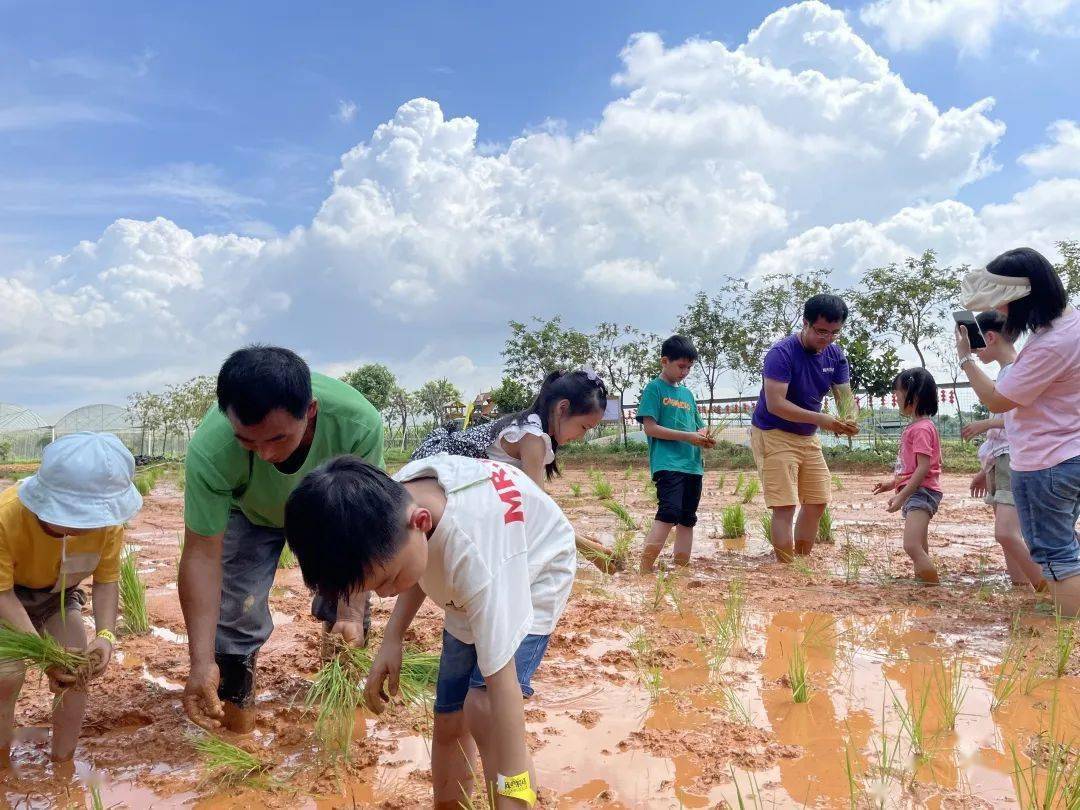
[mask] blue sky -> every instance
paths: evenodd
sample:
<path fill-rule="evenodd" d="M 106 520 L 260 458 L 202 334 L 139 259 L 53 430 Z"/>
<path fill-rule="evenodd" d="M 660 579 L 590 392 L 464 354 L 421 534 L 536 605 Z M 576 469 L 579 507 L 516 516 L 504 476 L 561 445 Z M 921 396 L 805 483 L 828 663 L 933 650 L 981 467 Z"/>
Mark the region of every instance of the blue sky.
<path fill-rule="evenodd" d="M 978 240 L 1023 238 L 1027 231 L 1002 229 L 1013 210 L 981 211 L 1035 188 L 1042 197 L 1017 204 L 1035 218 L 1069 189 L 1036 184 L 1080 175 L 1056 156 L 1037 176 L 1017 159 L 1048 142 L 1047 126 L 1080 110 L 1076 3 L 1026 16 L 1017 0 L 982 0 L 988 21 L 975 40 L 963 18 L 932 27 L 891 18 L 894 0 L 827 8 L 808 3 L 770 18 L 781 3 L 322 3 L 315 12 L 292 3 L 157 4 L 0 2 L 0 283 L 9 280 L 12 299 L 55 313 L 64 327 L 87 328 L 89 339 L 61 338 L 39 358 L 0 328 L 0 364 L 20 397 L 67 402 L 89 388 L 114 401 L 130 386 L 159 384 L 214 365 L 231 340 L 274 339 L 303 344 L 314 363 L 333 368 L 371 359 L 386 360 L 416 382 L 427 368 L 440 370 L 473 387 L 497 374 L 500 333 L 508 317 L 562 313 L 573 323 L 592 315 L 579 290 L 612 285 L 641 297 L 598 314 L 640 313 L 642 327 L 663 332 L 695 285 L 705 286 L 713 268 L 752 275 L 775 268 L 797 252 L 838 267 L 932 245 L 960 261 Z M 461 211 L 452 200 L 418 204 L 416 179 L 357 162 L 348 182 L 331 181 L 344 153 L 363 144 L 408 101 L 423 98 L 438 103 L 435 127 L 467 117 L 477 124 L 474 144 L 414 170 L 431 173 L 425 199 L 437 198 L 439 172 L 462 169 L 466 187 L 485 184 L 484 156 L 505 156 L 514 139 L 529 145 L 529 187 L 519 200 L 512 177 L 483 190 L 477 210 L 546 211 L 503 244 L 492 235 L 479 257 L 461 243 L 463 272 L 510 279 L 565 272 L 566 292 L 524 311 L 482 285 L 465 293 L 460 276 L 423 251 Z M 925 117 L 921 145 L 897 143 L 895 166 L 882 133 L 867 135 L 868 168 L 830 186 L 847 162 L 825 158 L 804 177 L 777 160 L 738 153 L 739 129 L 758 127 L 753 92 L 725 73 L 730 55 L 767 19 L 776 38 L 748 54 L 765 66 L 821 70 L 848 104 L 860 104 L 843 82 L 901 82 L 901 97 L 866 107 L 865 116 L 896 114 L 895 128 Z M 627 139 L 603 133 L 628 110 L 664 122 L 664 93 L 685 94 L 686 104 L 742 111 L 712 156 L 659 138 L 620 152 Z M 670 245 L 655 235 L 634 238 L 657 223 L 626 224 L 636 205 L 608 207 L 611 197 L 648 187 L 667 198 L 658 210 L 692 204 L 713 187 L 706 184 L 682 200 L 644 165 L 669 159 L 691 186 L 720 161 L 716 182 L 731 199 L 719 203 L 706 230 L 673 225 Z M 190 330 L 185 356 L 156 359 L 151 336 L 139 356 L 79 359 L 71 346 L 109 341 L 107 321 L 135 318 L 132 288 L 110 287 L 103 278 L 157 279 L 138 296 L 140 317 L 165 309 Z M 296 278 L 323 267 L 349 290 L 379 335 L 358 334 L 351 348 L 321 344 L 303 318 L 337 302 L 313 298 Z M 582 188 L 537 195 L 552 142 L 580 153 L 570 163 L 613 181 L 610 194 L 582 204 Z M 524 243 L 540 228 L 562 244 L 575 244 L 562 208 L 550 210 L 551 200 L 623 237 L 580 261 Z M 363 187 L 367 176 L 394 209 L 384 222 L 367 207 L 325 217 L 346 241 L 312 248 L 320 206 Z M 229 305 L 206 294 L 239 278 L 236 261 L 275 294 L 212 339 L 201 335 L 231 319 Z M 109 226 L 123 217 L 150 223 L 161 216 L 170 226 L 152 239 L 169 247 L 122 256 L 138 237 L 127 232 L 106 245 Z M 202 245 L 193 257 L 176 246 L 174 227 L 193 235 L 251 236 L 242 259 Z M 652 59 L 658 46 L 635 51 L 644 68 L 628 82 L 612 82 L 629 64 L 619 55 L 637 31 L 659 34 L 666 61 Z M 768 133 L 797 139 L 830 123 L 787 121 L 763 100 Z M 398 238 L 379 242 L 383 224 L 403 218 L 430 230 L 405 249 Z M 478 317 L 468 306 L 486 301 L 476 337 L 445 352 L 444 332 Z M 850 232 L 864 218 L 888 247 L 852 255 Z M 901 236 L 908 206 L 920 210 L 944 236 Z M 796 54 L 798 39 L 823 32 L 843 38 L 843 45 Z M 1043 241 L 1080 235 L 1066 214 L 1065 224 L 1037 231 Z M 723 44 L 705 55 L 697 77 L 691 38 Z M 88 370 L 79 386 L 57 383 L 67 362 Z M 190 324 L 191 312 L 220 311 L 216 326 Z M 736 202 L 749 199 L 762 208 L 743 223 Z M 712 246 L 711 232 L 755 232 Z M 390 312 L 405 301 L 433 312 Z M 83 239 L 101 245 L 78 256 L 72 251 Z M 957 127 L 945 120 L 950 106 L 963 112 Z M 823 205 L 808 200 L 806 189 L 823 189 Z M 398 340 L 385 338 L 392 322 L 402 325 Z M 686 114 L 700 128 L 718 120 Z M 995 99 L 993 110 L 972 107 L 988 96 Z M 829 246 L 810 226 L 827 226 Z M 958 130 L 959 147 L 939 146 Z M 924 40 L 897 44 L 915 29 Z M 300 247 L 283 238 L 301 228 Z M 887 58 L 891 74 L 872 62 Z M 605 147 L 589 151 L 594 134 Z"/>

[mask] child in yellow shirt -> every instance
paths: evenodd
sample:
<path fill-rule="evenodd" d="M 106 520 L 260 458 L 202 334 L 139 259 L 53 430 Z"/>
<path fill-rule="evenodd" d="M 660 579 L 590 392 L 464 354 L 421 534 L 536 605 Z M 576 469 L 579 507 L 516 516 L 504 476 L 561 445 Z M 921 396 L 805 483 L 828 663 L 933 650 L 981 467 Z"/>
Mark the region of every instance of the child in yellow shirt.
<path fill-rule="evenodd" d="M 102 674 L 111 660 L 118 607 L 118 585 L 124 523 L 138 512 L 143 502 L 133 483 L 134 458 L 115 435 L 102 433 L 72 433 L 46 447 L 39 472 L 0 494 L 0 621 L 27 632 L 47 633 L 67 648 L 85 650 L 91 661 L 90 679 Z M 86 707 L 87 692 L 69 673 L 49 671 L 50 688 L 61 696 L 53 712 L 52 760 L 64 763 L 73 757 Z M 15 704 L 24 681 L 25 668 L 21 661 L 0 661 L 0 767 L 7 766 L 13 733 Z M 79 582 L 93 575 L 92 601 L 96 636 L 88 645 L 81 612 L 86 599 Z"/>

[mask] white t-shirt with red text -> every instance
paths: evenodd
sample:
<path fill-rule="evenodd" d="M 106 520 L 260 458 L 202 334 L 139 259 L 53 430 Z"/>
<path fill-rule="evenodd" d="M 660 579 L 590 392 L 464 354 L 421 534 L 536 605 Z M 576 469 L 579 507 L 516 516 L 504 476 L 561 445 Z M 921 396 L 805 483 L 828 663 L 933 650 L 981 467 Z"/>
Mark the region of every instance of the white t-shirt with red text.
<path fill-rule="evenodd" d="M 426 595 L 446 611 L 445 630 L 463 643 L 475 645 L 480 673 L 488 677 L 506 666 L 527 634 L 551 635 L 564 609 L 572 589 L 577 559 L 574 530 L 556 503 L 522 471 L 513 466 L 488 460 L 441 454 L 413 461 L 393 476 L 399 482 L 434 476 L 446 493 L 447 505 L 429 540 L 427 567 L 419 582 Z"/>

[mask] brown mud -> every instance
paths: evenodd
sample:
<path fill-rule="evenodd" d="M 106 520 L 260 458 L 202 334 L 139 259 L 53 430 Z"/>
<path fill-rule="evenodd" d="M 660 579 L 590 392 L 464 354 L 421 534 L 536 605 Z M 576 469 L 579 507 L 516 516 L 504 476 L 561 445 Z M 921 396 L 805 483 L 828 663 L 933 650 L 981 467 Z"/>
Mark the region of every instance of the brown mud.
<path fill-rule="evenodd" d="M 706 478 L 692 565 L 671 575 L 668 587 L 629 571 L 607 577 L 582 560 L 574 594 L 534 681 L 536 695 L 527 704 L 527 724 L 545 807 L 879 807 L 980 808 L 1018 806 L 1016 768 L 1044 764 L 1053 714 L 1055 737 L 1080 749 L 1080 655 L 1073 655 L 1058 678 L 1050 659 L 1056 639 L 1055 620 L 1030 592 L 1010 586 L 994 536 L 990 509 L 967 495 L 968 477 L 945 475 L 946 500 L 931 526 L 930 545 L 944 580 L 940 587 L 918 586 L 901 544 L 901 517 L 884 512 L 884 498 L 869 495 L 877 475 L 840 475 L 832 509 L 835 543 L 817 546 L 810 562 L 785 567 L 774 562 L 760 528 L 761 495 L 747 503 L 747 536 L 721 538 L 721 509 L 742 499 L 733 495 L 738 473 L 709 473 Z M 51 697 L 45 685 L 30 677 L 18 703 L 13 765 L 0 786 L 0 807 L 91 807 L 90 786 L 96 786 L 106 807 L 293 808 L 424 807 L 430 800 L 429 718 L 403 706 L 377 718 L 360 711 L 348 766 L 331 764 L 317 749 L 302 701 L 307 682 L 318 667 L 318 631 L 298 569 L 280 570 L 270 597 L 276 628 L 260 659 L 257 730 L 241 744 L 271 763 L 282 786 L 268 791 L 220 789 L 207 782 L 186 737 L 192 730 L 179 705 L 188 660 L 175 582 L 182 523 L 182 494 L 164 478 L 128 530 L 128 542 L 138 552 L 154 632 L 122 639 L 106 675 L 94 683 L 74 768 L 53 768 L 47 758 Z M 612 543 L 619 520 L 595 496 L 589 470 L 576 469 L 554 482 L 553 492 L 578 529 Z M 645 470 L 637 466 L 601 472 L 641 527 L 634 534 L 633 563 L 654 509 Z M 441 624 L 438 611 L 426 604 L 411 631 L 413 644 L 437 651 Z M 737 639 L 726 642 L 721 633 L 732 587 L 746 595 Z M 992 710 L 1003 655 L 1018 663 L 1011 693 Z M 797 652 L 804 661 L 810 701 L 794 703 L 791 663 Z M 948 693 L 961 699 L 954 730 L 943 719 Z M 373 627 L 382 628 L 393 601 L 376 599 Z M 914 734 L 904 720 L 908 707 L 924 709 Z M 670 545 L 660 563 L 670 567 Z"/>

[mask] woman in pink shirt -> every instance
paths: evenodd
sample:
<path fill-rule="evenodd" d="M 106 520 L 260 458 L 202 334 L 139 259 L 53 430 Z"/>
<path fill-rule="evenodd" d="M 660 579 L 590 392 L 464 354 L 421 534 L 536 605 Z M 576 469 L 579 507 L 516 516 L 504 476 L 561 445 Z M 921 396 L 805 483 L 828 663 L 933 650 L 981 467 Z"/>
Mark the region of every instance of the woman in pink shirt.
<path fill-rule="evenodd" d="M 1043 568 L 1056 604 L 1064 616 L 1080 616 L 1080 541 L 1075 530 L 1080 514 L 1080 312 L 1070 306 L 1064 286 L 1048 260 L 1031 248 L 1018 248 L 996 257 L 985 269 L 972 271 L 964 280 L 960 298 L 968 309 L 996 309 L 1006 316 L 1005 331 L 1014 337 L 1031 332 L 1007 377 L 996 385 L 973 361 L 967 331 L 959 327 L 955 336 L 960 362 L 981 402 L 993 413 L 1005 413 L 1006 434 L 1010 443 L 1013 492 L 1024 538 L 1033 560 Z"/>

